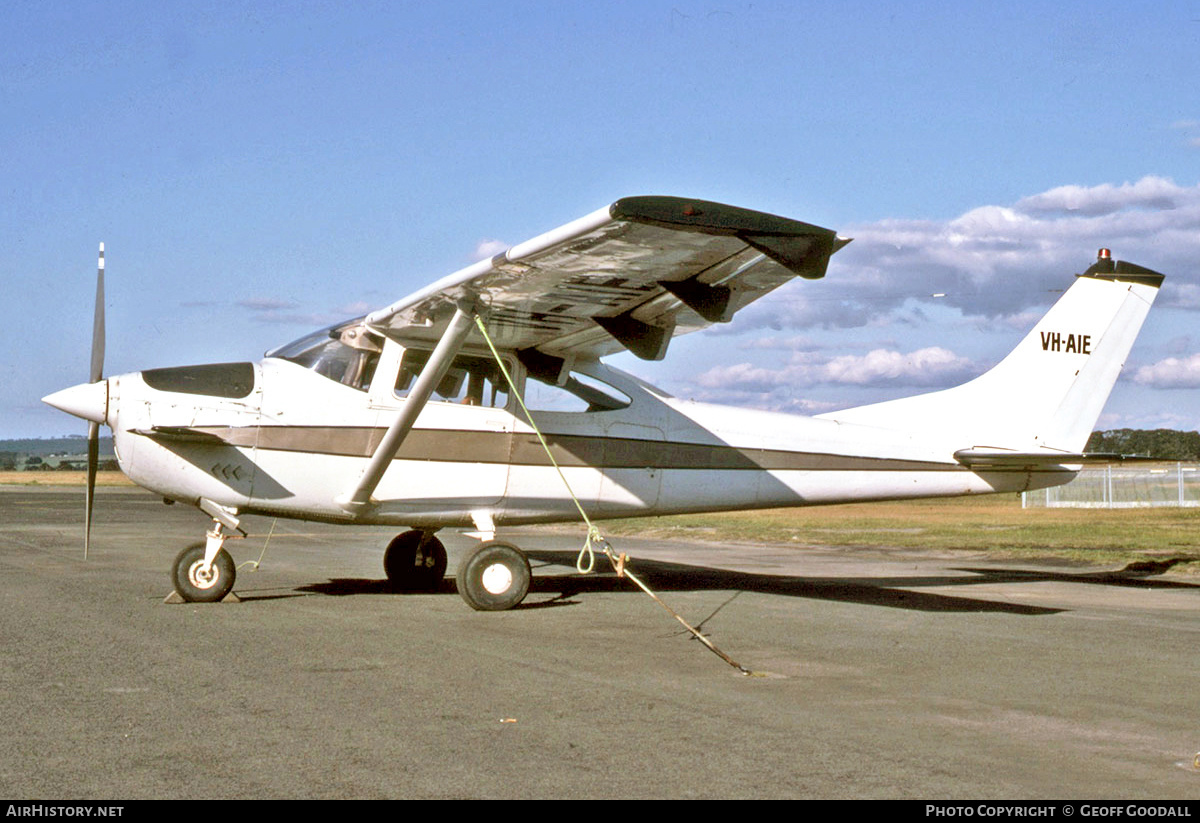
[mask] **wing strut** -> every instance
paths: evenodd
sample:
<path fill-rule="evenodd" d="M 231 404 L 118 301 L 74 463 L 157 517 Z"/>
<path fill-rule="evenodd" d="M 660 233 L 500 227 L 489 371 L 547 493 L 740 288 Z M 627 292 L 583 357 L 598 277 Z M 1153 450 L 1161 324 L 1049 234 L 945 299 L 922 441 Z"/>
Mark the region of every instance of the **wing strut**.
<path fill-rule="evenodd" d="M 436 386 L 441 382 L 472 328 L 475 312 L 474 306 L 460 304 L 437 345 L 414 384 L 396 418 L 391 424 L 372 455 L 355 488 L 337 500 L 341 507 L 352 514 L 357 515 L 371 504 L 371 496 L 412 428 Z"/>

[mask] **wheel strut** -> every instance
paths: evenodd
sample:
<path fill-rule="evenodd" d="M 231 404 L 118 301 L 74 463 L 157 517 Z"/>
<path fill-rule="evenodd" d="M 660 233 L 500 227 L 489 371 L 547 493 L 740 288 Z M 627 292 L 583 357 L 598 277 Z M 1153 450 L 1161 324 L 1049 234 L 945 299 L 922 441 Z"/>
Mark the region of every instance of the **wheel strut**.
<path fill-rule="evenodd" d="M 231 592 L 236 576 L 236 568 L 231 557 L 223 548 L 224 540 L 234 536 L 224 533 L 225 520 L 214 517 L 213 527 L 206 533 L 206 542 L 196 544 L 185 549 L 177 556 L 172 568 L 172 580 L 175 592 L 186 602 L 215 602 L 223 599 Z M 238 528 L 234 519 L 232 526 Z"/>

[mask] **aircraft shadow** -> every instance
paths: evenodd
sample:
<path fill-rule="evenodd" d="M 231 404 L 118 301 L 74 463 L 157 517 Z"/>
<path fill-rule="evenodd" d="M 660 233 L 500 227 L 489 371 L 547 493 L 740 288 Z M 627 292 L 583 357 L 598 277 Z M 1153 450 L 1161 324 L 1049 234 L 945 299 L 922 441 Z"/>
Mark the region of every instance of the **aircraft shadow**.
<path fill-rule="evenodd" d="M 437 590 L 431 592 L 427 591 L 417 592 L 398 589 L 388 579 L 343 578 L 336 578 L 323 583 L 317 583 L 296 587 L 297 592 L 320 594 L 331 596 L 371 595 L 452 594 L 457 592 L 452 579 L 448 578 L 442 581 Z"/>
<path fill-rule="evenodd" d="M 1003 583 L 1014 582 L 1065 582 L 1149 589 L 1176 589 L 1189 590 L 1200 589 L 1200 584 L 1175 580 L 1155 579 L 1149 576 L 1160 574 L 1180 560 L 1158 563 L 1132 563 L 1123 569 L 1076 573 L 1013 569 L 958 568 L 953 570 L 988 576 L 987 582 Z M 984 582 L 970 580 L 967 582 Z"/>
<path fill-rule="evenodd" d="M 640 559 L 629 565 L 631 570 L 652 589 L 659 592 L 729 590 L 861 604 L 930 612 L 981 612 L 1038 615 L 1058 614 L 1066 610 L 950 594 L 914 591 L 921 588 L 1032 582 L 1064 582 L 1160 589 L 1197 589 L 1200 585 L 1177 581 L 1150 579 L 1145 575 L 1155 572 L 1134 566 L 1120 571 L 1074 572 L 964 567 L 952 570 L 967 574 L 846 578 L 799 577 L 749 573 L 700 567 L 677 563 Z M 537 572 L 547 566 L 574 567 L 575 552 L 528 551 L 536 571 L 529 592 L 537 594 L 557 594 L 552 600 L 527 602 L 518 608 L 540 608 L 578 604 L 570 598 L 580 594 L 623 591 L 636 592 L 636 586 L 607 570 L 587 575 Z M 332 596 L 412 594 L 396 590 L 387 580 L 343 578 L 299 587 L 294 591 Z M 434 594 L 455 594 L 454 581 L 448 577 Z"/>
<path fill-rule="evenodd" d="M 1148 577 L 1165 571 L 1177 561 L 1171 560 L 1155 563 L 1132 563 L 1124 569 L 1082 572 L 965 567 L 951 570 L 971 575 L 943 575 L 837 578 L 799 577 L 748 573 L 691 566 L 684 564 L 640 559 L 629 565 L 636 575 L 655 591 L 688 591 L 725 589 L 875 605 L 912 610 L 951 612 L 993 612 L 1032 615 L 1056 614 L 1067 610 L 935 593 L 911 591 L 916 588 L 1038 582 L 1054 582 L 1159 589 L 1199 589 L 1200 584 Z M 601 576 L 535 577 L 532 591 L 567 591 L 572 592 L 630 590 L 634 587 L 609 572 Z M 531 560 L 569 566 L 574 565 L 575 552 L 527 552 Z"/>
<path fill-rule="evenodd" d="M 1029 615 L 1055 614 L 1065 610 L 1052 608 L 909 590 L 913 588 L 954 584 L 988 582 L 982 577 L 939 576 L 879 578 L 824 578 L 758 574 L 694 566 L 670 562 L 639 559 L 628 566 L 651 589 L 658 592 L 681 591 L 732 590 L 933 612 L 990 612 Z M 614 572 L 582 576 L 577 574 L 559 578 L 535 575 L 531 591 L 564 591 L 564 595 L 601 591 L 637 591 L 632 583 L 617 578 Z M 574 566 L 575 552 L 547 552 L 529 551 L 530 559 L 553 564 Z M 597 558 L 597 563 L 605 563 L 605 558 Z"/>

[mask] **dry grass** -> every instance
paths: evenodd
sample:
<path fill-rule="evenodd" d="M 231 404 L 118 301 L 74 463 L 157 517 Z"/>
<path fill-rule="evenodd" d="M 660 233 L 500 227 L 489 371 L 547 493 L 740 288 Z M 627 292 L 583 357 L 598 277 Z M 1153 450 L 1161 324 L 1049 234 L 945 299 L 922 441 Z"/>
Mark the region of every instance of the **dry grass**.
<path fill-rule="evenodd" d="M 86 472 L 82 471 L 0 471 L 0 485 L 76 486 L 83 486 L 86 482 Z M 102 471 L 97 473 L 97 486 L 131 486 L 135 485 L 121 471 Z"/>

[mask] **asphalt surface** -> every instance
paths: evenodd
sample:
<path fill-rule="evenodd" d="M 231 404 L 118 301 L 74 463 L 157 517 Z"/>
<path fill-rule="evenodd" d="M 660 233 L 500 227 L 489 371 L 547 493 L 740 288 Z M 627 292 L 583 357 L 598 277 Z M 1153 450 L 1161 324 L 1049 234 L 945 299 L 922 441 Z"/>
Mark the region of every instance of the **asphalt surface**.
<path fill-rule="evenodd" d="M 1200 797 L 1200 699 L 1195 651 L 1200 640 L 1200 585 L 1185 578 L 1140 577 L 1087 567 L 999 564 L 974 556 L 616 540 L 668 602 L 755 676 L 743 676 L 693 639 L 658 604 L 610 574 L 581 577 L 572 568 L 580 534 L 527 529 L 503 535 L 531 551 L 535 586 L 522 608 L 502 613 L 474 613 L 455 593 L 450 578 L 439 594 L 393 594 L 383 582 L 381 551 L 392 531 L 278 521 L 260 570 L 238 572 L 238 603 L 165 605 L 171 561 L 180 549 L 203 538 L 205 516 L 132 489 L 100 489 L 91 558 L 82 560 L 82 491 L 0 486 L 0 798 L 750 798 L 1185 799 Z M 238 564 L 259 558 L 271 520 L 251 520 L 252 538 L 229 545 Z M 452 571 L 470 539 L 443 532 Z"/>

